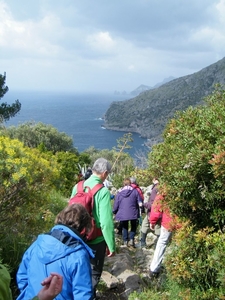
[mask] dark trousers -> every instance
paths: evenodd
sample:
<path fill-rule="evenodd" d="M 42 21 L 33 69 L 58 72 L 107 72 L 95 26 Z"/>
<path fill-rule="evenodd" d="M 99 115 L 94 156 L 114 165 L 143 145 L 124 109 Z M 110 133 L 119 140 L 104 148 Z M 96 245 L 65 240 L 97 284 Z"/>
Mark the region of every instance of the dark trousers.
<path fill-rule="evenodd" d="M 137 227 L 137 220 L 135 219 L 136 220 L 131 220 L 121 221 L 122 225 L 122 232 L 123 240 L 126 241 L 133 240 L 136 233 Z M 131 226 L 130 230 L 130 234 L 128 234 L 128 227 L 130 221 Z"/>
<path fill-rule="evenodd" d="M 94 295 L 95 297 L 96 292 L 96 288 L 98 283 L 99 283 L 103 269 L 105 256 L 106 252 L 106 243 L 107 242 L 103 241 L 97 244 L 89 244 L 89 246 L 95 253 L 95 257 L 90 259 L 92 271 L 92 282 Z"/>

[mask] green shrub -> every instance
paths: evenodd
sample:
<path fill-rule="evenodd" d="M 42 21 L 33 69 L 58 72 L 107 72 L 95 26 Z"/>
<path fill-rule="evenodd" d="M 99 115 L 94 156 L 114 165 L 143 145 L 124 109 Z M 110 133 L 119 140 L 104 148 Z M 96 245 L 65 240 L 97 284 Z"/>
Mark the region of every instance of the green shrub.
<path fill-rule="evenodd" d="M 7 128 L 2 128 L 1 133 L 8 136 L 13 139 L 17 139 L 23 142 L 25 146 L 32 148 L 39 148 L 40 152 L 51 151 L 54 153 L 61 151 L 73 151 L 74 153 L 78 153 L 76 149 L 73 145 L 73 139 L 63 132 L 59 132 L 56 128 L 51 125 L 47 125 L 40 122 L 39 123 L 31 122 L 26 122 L 18 126 L 11 126 Z"/>
<path fill-rule="evenodd" d="M 166 200 L 172 213 L 178 215 L 183 222 L 188 222 L 175 238 L 176 246 L 168 257 L 166 266 L 167 272 L 176 285 L 180 285 L 181 291 L 188 291 L 190 297 L 184 299 L 220 299 L 225 294 L 224 279 L 224 262 L 225 243 L 224 239 L 225 217 L 225 146 L 225 91 L 218 87 L 213 94 L 207 97 L 205 106 L 190 108 L 183 112 L 178 112 L 174 119 L 169 122 L 164 132 L 164 142 L 153 147 L 153 151 L 149 155 L 149 174 L 157 174 L 160 179 L 160 191 L 166 194 Z"/>
<path fill-rule="evenodd" d="M 1 253 L 4 263 L 9 264 L 12 269 L 16 269 L 21 258 L 22 253 L 35 236 L 41 231 L 45 230 L 53 220 L 53 214 L 49 208 L 49 204 L 52 200 L 49 196 L 50 191 L 54 188 L 59 176 L 57 163 L 53 158 L 48 162 L 37 149 L 31 149 L 24 146 L 21 142 L 4 137 L 0 137 L 0 227 L 0 237 Z"/>

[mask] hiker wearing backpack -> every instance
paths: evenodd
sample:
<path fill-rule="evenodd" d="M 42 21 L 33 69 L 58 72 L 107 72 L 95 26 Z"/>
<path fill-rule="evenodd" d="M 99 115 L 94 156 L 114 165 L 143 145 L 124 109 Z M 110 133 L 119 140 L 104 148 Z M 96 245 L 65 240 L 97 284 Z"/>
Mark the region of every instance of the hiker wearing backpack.
<path fill-rule="evenodd" d="M 144 201 L 144 196 L 142 191 L 139 185 L 137 184 L 136 179 L 135 177 L 130 177 L 130 183 L 131 187 L 135 188 L 138 192 L 142 200 L 143 203 Z"/>
<path fill-rule="evenodd" d="M 91 258 L 92 274 L 92 281 L 94 296 L 94 300 L 96 296 L 96 289 L 97 285 L 100 280 L 103 269 L 105 255 L 107 250 L 107 256 L 110 257 L 115 254 L 115 246 L 114 225 L 111 204 L 110 192 L 103 184 L 111 170 L 111 166 L 107 160 L 103 158 L 98 158 L 95 162 L 92 168 L 93 174 L 86 180 L 82 183 L 83 187 L 88 193 L 90 188 L 95 193 L 93 198 L 94 202 L 93 206 L 92 215 L 96 225 L 98 233 L 98 235 L 93 238 L 87 238 L 87 243 L 89 246 L 95 253 L 95 257 Z M 81 183 L 79 183 L 73 187 L 70 201 L 74 200 L 78 201 L 80 200 L 74 199 L 78 193 L 78 189 Z M 101 186 L 96 193 L 96 186 L 100 184 Z"/>

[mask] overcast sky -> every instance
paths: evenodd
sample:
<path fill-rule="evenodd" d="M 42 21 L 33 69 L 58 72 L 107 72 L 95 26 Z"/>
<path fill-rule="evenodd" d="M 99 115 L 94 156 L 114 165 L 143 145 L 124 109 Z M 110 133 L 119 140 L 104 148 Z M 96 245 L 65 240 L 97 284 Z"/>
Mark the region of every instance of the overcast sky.
<path fill-rule="evenodd" d="M 0 0 L 0 74 L 7 73 L 7 84 L 11 90 L 55 90 L 85 92 L 104 92 L 125 91 L 130 92 L 142 84 L 152 86 L 171 76 L 178 77 L 191 74 L 225 57 L 225 0 L 100 0 Z"/>

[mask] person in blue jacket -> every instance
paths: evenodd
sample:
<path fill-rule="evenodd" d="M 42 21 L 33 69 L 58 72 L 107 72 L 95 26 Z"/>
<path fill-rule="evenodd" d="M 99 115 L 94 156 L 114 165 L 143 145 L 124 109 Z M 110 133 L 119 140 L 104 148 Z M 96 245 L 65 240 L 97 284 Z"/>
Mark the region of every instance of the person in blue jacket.
<path fill-rule="evenodd" d="M 93 298 L 92 279 L 92 275 L 90 261 L 94 256 L 92 249 L 85 243 L 84 238 L 91 228 L 91 218 L 89 214 L 83 206 L 79 204 L 74 204 L 64 208 L 57 216 L 55 220 L 55 225 L 48 234 L 40 234 L 31 246 L 26 251 L 23 257 L 17 273 L 17 282 L 20 293 L 17 300 L 32 299 L 39 291 L 41 287 L 41 281 L 55 271 L 63 277 L 63 284 L 62 291 L 54 298 L 60 300 L 64 299 L 71 300 L 76 299 L 89 300 Z"/>
<path fill-rule="evenodd" d="M 132 245 L 130 246 L 135 247 L 134 237 L 135 237 L 138 222 L 137 221 L 140 216 L 140 208 L 143 204 L 143 201 L 139 193 L 136 188 L 134 188 L 130 185 L 131 183 L 130 179 L 126 178 L 124 181 L 124 185 L 118 192 L 115 199 L 113 208 L 113 212 L 116 216 L 115 217 L 116 220 L 121 222 L 123 242 L 124 245 L 127 246 Z M 128 231 L 130 221 L 130 233 Z"/>

